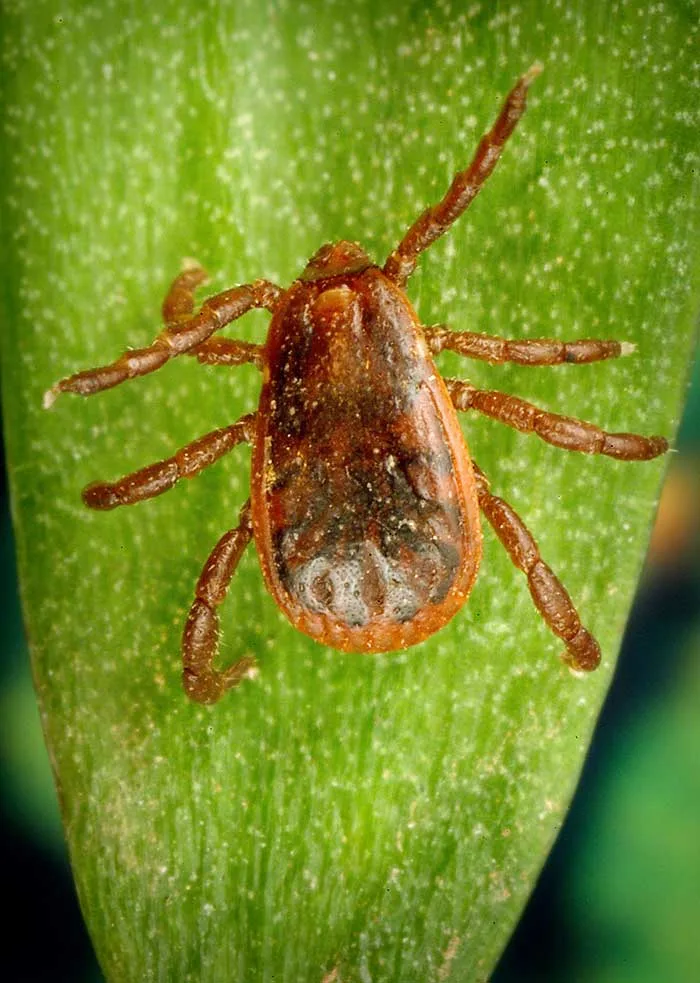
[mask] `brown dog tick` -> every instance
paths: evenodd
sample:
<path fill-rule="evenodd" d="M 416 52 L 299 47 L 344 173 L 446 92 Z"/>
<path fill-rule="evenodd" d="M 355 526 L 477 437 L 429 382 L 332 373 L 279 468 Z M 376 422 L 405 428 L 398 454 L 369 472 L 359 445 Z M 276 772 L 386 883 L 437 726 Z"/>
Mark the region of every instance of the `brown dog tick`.
<path fill-rule="evenodd" d="M 567 450 L 602 454 L 625 461 L 652 459 L 668 450 L 665 438 L 603 431 L 588 423 L 541 410 L 519 398 L 439 376 L 432 356 L 446 348 L 488 362 L 545 365 L 592 362 L 626 354 L 634 347 L 610 340 L 510 340 L 422 325 L 403 290 L 420 256 L 466 210 L 495 166 L 505 144 L 525 110 L 527 89 L 540 70 L 536 64 L 513 86 L 491 131 L 482 138 L 470 167 L 456 175 L 442 201 L 422 213 L 381 267 L 374 264 L 357 243 L 324 244 L 287 291 L 263 279 L 212 296 L 195 315 L 193 290 L 207 278 L 201 267 L 191 264 L 174 280 L 162 307 L 166 328 L 148 348 L 128 351 L 115 362 L 62 379 L 45 394 L 47 408 L 62 391 L 89 395 L 158 369 L 175 356 L 189 354 L 206 364 L 235 366 L 250 361 L 262 369 L 263 381 L 258 411 L 198 439 L 168 458 L 111 483 L 94 483 L 83 491 L 83 501 L 93 509 L 108 509 L 154 497 L 209 466 L 242 441 L 252 442 L 251 497 L 241 510 L 238 527 L 227 531 L 215 546 L 198 581 L 183 636 L 184 687 L 191 699 L 212 704 L 246 675 L 253 661 L 246 657 L 223 671 L 214 668 L 219 633 L 218 612 L 245 546 L 254 537 L 267 589 L 293 625 L 321 644 L 352 652 L 392 651 L 417 644 L 446 624 L 466 601 L 476 577 L 483 547 L 478 510 L 482 510 L 516 565 L 525 574 L 535 604 L 547 624 L 565 643 L 564 661 L 574 670 L 591 671 L 600 661 L 599 644 L 583 626 L 565 588 L 541 558 L 535 540 L 510 505 L 490 493 L 487 478 L 470 458 L 455 411 L 475 410 Z M 264 346 L 212 337 L 214 333 L 253 308 L 263 307 L 273 314 Z"/>

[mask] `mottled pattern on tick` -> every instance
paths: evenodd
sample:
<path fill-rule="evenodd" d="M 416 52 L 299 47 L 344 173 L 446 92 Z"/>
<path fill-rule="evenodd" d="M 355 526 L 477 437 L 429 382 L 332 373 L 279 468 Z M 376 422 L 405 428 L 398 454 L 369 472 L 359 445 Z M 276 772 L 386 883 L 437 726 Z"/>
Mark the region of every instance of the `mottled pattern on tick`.
<path fill-rule="evenodd" d="M 455 455 L 467 452 L 449 443 L 445 413 L 452 413 L 413 312 L 405 299 L 374 266 L 364 271 L 292 288 L 282 310 L 276 312 L 268 340 L 269 368 L 261 399 L 253 497 L 264 497 L 263 507 L 253 512 L 267 515 L 271 590 L 295 619 L 322 626 L 338 647 L 371 651 L 384 649 L 383 624 L 407 646 L 424 634 L 425 619 L 442 607 L 459 608 L 465 596 L 461 567 L 470 567 L 464 504 L 455 474 Z"/>

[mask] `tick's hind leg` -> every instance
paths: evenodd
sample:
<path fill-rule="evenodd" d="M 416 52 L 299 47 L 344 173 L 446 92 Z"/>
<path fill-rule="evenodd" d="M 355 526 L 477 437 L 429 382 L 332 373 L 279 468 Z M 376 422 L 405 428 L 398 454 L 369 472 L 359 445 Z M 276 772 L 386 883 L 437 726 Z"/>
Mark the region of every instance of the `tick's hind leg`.
<path fill-rule="evenodd" d="M 505 501 L 491 494 L 488 481 L 482 471 L 474 465 L 478 499 L 481 509 L 514 563 L 527 576 L 528 586 L 535 605 L 551 630 L 566 643 L 566 651 L 561 658 L 575 671 L 592 671 L 599 665 L 601 655 L 597 641 L 582 625 L 568 593 L 556 576 L 541 558 L 537 544 L 529 531 L 515 512 Z"/>
<path fill-rule="evenodd" d="M 178 355 L 191 353 L 206 342 L 213 333 L 253 309 L 262 307 L 272 310 L 282 292 L 280 288 L 264 279 L 230 289 L 205 300 L 199 312 L 193 316 L 193 291 L 207 276 L 200 266 L 191 266 L 178 276 L 171 286 L 163 305 L 163 311 L 166 327 L 147 348 L 127 351 L 113 363 L 77 373 L 58 382 L 47 391 L 44 397 L 44 407 L 49 408 L 60 393 L 70 392 L 86 396 L 111 388 L 127 380 L 153 372 Z"/>
<path fill-rule="evenodd" d="M 252 522 L 249 500 L 241 510 L 239 527 L 229 531 L 221 538 L 208 558 L 195 589 L 195 598 L 187 619 L 182 638 L 183 674 L 183 686 L 190 699 L 205 704 L 217 702 L 227 690 L 237 686 L 254 665 L 254 659 L 245 657 L 221 672 L 212 666 L 218 651 L 219 627 L 218 606 L 223 602 L 240 559 L 252 536 Z"/>
<path fill-rule="evenodd" d="M 182 478 L 192 478 L 242 442 L 251 442 L 256 414 L 248 414 L 232 425 L 212 431 L 182 448 L 174 455 L 125 476 L 113 483 L 97 482 L 88 485 L 82 492 L 83 501 L 88 507 L 99 510 L 110 510 L 122 505 L 133 504 L 159 495 L 170 489 Z"/>
<path fill-rule="evenodd" d="M 462 411 L 474 409 L 524 433 L 534 433 L 543 440 L 562 449 L 592 454 L 600 454 L 621 460 L 632 461 L 650 460 L 668 451 L 668 442 L 661 436 L 647 437 L 631 433 L 609 433 L 590 423 L 543 410 L 526 401 L 496 390 L 480 390 L 463 380 L 445 379 L 446 387 L 457 410 Z"/>

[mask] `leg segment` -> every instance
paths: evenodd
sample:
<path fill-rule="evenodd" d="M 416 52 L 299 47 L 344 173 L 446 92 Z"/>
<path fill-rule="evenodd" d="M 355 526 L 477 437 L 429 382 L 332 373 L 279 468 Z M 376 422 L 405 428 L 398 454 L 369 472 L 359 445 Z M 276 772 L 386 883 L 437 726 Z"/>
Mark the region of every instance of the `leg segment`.
<path fill-rule="evenodd" d="M 524 433 L 533 432 L 543 440 L 555 446 L 568 450 L 592 454 L 600 454 L 625 461 L 648 460 L 665 453 L 669 448 L 665 438 L 658 436 L 649 437 L 628 433 L 608 433 L 589 423 L 542 410 L 528 402 L 495 390 L 479 390 L 467 382 L 448 378 L 445 383 L 456 409 L 463 411 L 474 409 Z"/>
<path fill-rule="evenodd" d="M 194 289 L 207 281 L 207 275 L 203 268 L 195 261 L 191 261 L 173 283 L 163 303 L 162 310 L 163 318 L 167 327 L 180 323 L 192 316 L 195 304 Z M 262 346 L 237 340 L 211 337 L 187 353 L 197 358 L 200 363 L 214 365 L 237 365 L 253 361 L 260 369 Z M 271 310 L 275 307 L 271 304 L 267 308 Z"/>
<path fill-rule="evenodd" d="M 208 281 L 208 275 L 202 266 L 195 260 L 185 260 L 183 264 L 183 270 L 172 283 L 162 305 L 162 315 L 164 323 L 167 327 L 188 319 L 193 315 L 195 303 L 194 292 L 196 288 Z"/>
<path fill-rule="evenodd" d="M 499 364 L 508 362 L 531 366 L 548 366 L 562 364 L 583 364 L 631 354 L 637 346 L 629 343 L 610 340 L 586 339 L 569 342 L 553 339 L 533 339 L 513 340 L 472 332 L 454 332 L 443 325 L 423 328 L 430 350 L 435 354 L 445 350 L 454 351 L 466 357 Z"/>
<path fill-rule="evenodd" d="M 188 353 L 197 358 L 201 364 L 235 366 L 246 363 L 254 363 L 258 368 L 262 368 L 262 346 L 257 344 L 238 340 L 212 337 Z"/>
<path fill-rule="evenodd" d="M 251 442 L 256 414 L 248 414 L 232 425 L 211 432 L 180 449 L 174 456 L 153 464 L 123 477 L 114 483 L 95 482 L 87 486 L 82 493 L 83 501 L 88 507 L 99 510 L 109 510 L 118 506 L 132 504 L 159 495 L 173 487 L 180 478 L 191 478 L 213 463 L 241 442 Z"/>
<path fill-rule="evenodd" d="M 182 641 L 183 669 L 183 686 L 189 698 L 197 702 L 208 704 L 218 701 L 227 690 L 237 686 L 254 665 L 253 658 L 243 658 L 223 671 L 215 670 L 213 663 L 217 655 L 219 634 L 219 617 L 216 609 L 223 602 L 240 559 L 253 534 L 249 500 L 241 510 L 239 527 L 227 532 L 219 541 L 210 555 L 197 583 L 194 600 L 185 625 Z"/>
<path fill-rule="evenodd" d="M 388 258 L 384 267 L 384 273 L 398 285 L 403 286 L 415 269 L 418 255 L 425 250 L 457 220 L 471 203 L 495 167 L 504 146 L 526 109 L 526 94 L 531 82 L 541 73 L 541 65 L 535 64 L 516 84 L 510 92 L 492 129 L 482 139 L 469 167 L 455 176 L 449 189 L 441 201 L 423 212 Z"/>
<path fill-rule="evenodd" d="M 601 655 L 597 641 L 582 625 L 568 593 L 551 569 L 542 561 L 537 544 L 529 531 L 515 512 L 505 501 L 491 494 L 488 481 L 482 471 L 474 464 L 479 505 L 516 567 L 526 574 L 529 589 L 535 605 L 550 629 L 566 643 L 566 651 L 562 656 L 563 661 L 576 671 L 592 671 L 599 665 Z"/>
<path fill-rule="evenodd" d="M 272 309 L 282 289 L 264 279 L 225 291 L 206 300 L 197 315 L 187 316 L 193 305 L 192 293 L 196 285 L 206 276 L 201 268 L 189 268 L 178 276 L 171 287 L 163 306 L 163 311 L 167 326 L 149 347 L 127 351 L 113 363 L 75 374 L 56 383 L 44 396 L 44 407 L 49 408 L 61 392 L 69 392 L 90 395 L 117 385 L 127 380 L 155 371 L 175 356 L 189 352 L 207 340 L 213 333 L 252 309 L 262 307 Z"/>

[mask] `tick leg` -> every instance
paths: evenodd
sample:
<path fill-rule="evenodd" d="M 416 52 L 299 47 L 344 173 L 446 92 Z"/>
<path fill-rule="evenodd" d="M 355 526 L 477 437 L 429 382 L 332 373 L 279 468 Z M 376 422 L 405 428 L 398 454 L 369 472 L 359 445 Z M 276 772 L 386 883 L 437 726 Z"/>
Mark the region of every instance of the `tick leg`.
<path fill-rule="evenodd" d="M 608 433 L 587 422 L 545 411 L 526 401 L 496 390 L 479 390 L 467 382 L 453 379 L 446 379 L 445 383 L 456 409 L 463 411 L 474 409 L 524 433 L 532 432 L 548 443 L 567 450 L 593 454 L 600 454 L 625 461 L 648 460 L 657 457 L 668 450 L 667 440 L 660 436 L 647 437 L 630 433 Z"/>
<path fill-rule="evenodd" d="M 445 350 L 454 351 L 465 357 L 486 361 L 493 364 L 512 363 L 531 366 L 546 366 L 562 364 L 583 364 L 631 354 L 637 346 L 629 343 L 610 340 L 586 339 L 568 342 L 557 339 L 535 339 L 511 340 L 474 332 L 455 332 L 442 325 L 423 328 L 430 350 L 435 354 Z"/>
<path fill-rule="evenodd" d="M 206 282 L 207 275 L 204 269 L 195 261 L 187 261 L 188 265 L 174 281 L 162 305 L 163 318 L 167 327 L 189 319 L 193 314 L 195 303 L 194 292 L 196 287 Z M 236 365 L 252 362 L 261 367 L 261 358 L 262 346 L 237 340 L 211 337 L 188 353 L 197 358 L 200 363 L 214 365 Z M 274 310 L 274 304 L 270 304 L 267 309 Z"/>
<path fill-rule="evenodd" d="M 580 619 L 568 593 L 557 577 L 542 559 L 536 542 L 516 512 L 503 500 L 491 494 L 488 481 L 482 471 L 474 464 L 478 499 L 480 507 L 516 567 L 526 574 L 529 589 L 535 605 L 550 629 L 566 643 L 566 651 L 562 656 L 563 661 L 574 670 L 587 672 L 595 669 L 599 664 L 601 655 L 597 641 L 582 625 Z"/>
<path fill-rule="evenodd" d="M 167 327 L 190 318 L 194 312 L 195 300 L 194 293 L 197 287 L 208 281 L 208 275 L 203 267 L 195 260 L 184 260 L 182 272 L 173 280 L 161 307 L 163 320 Z"/>
<path fill-rule="evenodd" d="M 241 442 L 251 442 L 256 414 L 248 414 L 232 425 L 212 431 L 182 448 L 173 456 L 127 475 L 113 483 L 96 482 L 89 485 L 82 492 L 82 500 L 88 507 L 99 510 L 109 510 L 119 506 L 131 504 L 160 495 L 171 488 L 182 478 L 191 478 L 215 462 Z"/>
<path fill-rule="evenodd" d="M 173 283 L 163 305 L 163 311 L 167 326 L 149 347 L 127 351 L 113 363 L 75 374 L 56 383 L 44 396 L 44 408 L 50 407 L 60 393 L 67 392 L 88 395 L 113 387 L 127 380 L 153 372 L 177 355 L 184 354 L 201 345 L 216 331 L 252 309 L 261 307 L 272 309 L 282 292 L 281 288 L 263 279 L 225 291 L 205 300 L 198 314 L 189 317 L 193 304 L 192 293 L 196 285 L 202 282 L 206 275 L 200 267 L 192 267 L 180 274 Z"/>
<path fill-rule="evenodd" d="M 258 368 L 262 368 L 262 346 L 257 344 L 238 340 L 212 337 L 189 353 L 198 359 L 201 364 L 235 366 L 246 363 L 254 363 Z"/>
<path fill-rule="evenodd" d="M 400 286 L 404 285 L 415 269 L 418 255 L 425 250 L 451 226 L 469 206 L 495 167 L 504 146 L 525 111 L 527 90 L 532 82 L 541 72 L 541 65 L 535 64 L 515 85 L 509 94 L 493 127 L 481 140 L 471 163 L 467 169 L 457 173 L 442 200 L 422 213 L 386 261 L 384 268 L 384 274 Z"/>
<path fill-rule="evenodd" d="M 240 559 L 253 534 L 249 500 L 241 510 L 239 527 L 225 533 L 210 555 L 197 582 L 194 601 L 189 612 L 182 637 L 183 675 L 183 686 L 190 699 L 207 705 L 218 701 L 227 690 L 237 686 L 254 665 L 254 658 L 243 658 L 222 672 L 214 668 L 213 663 L 217 655 L 219 635 L 219 617 L 216 609 L 223 602 Z"/>

